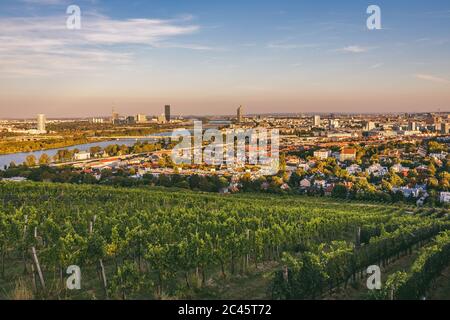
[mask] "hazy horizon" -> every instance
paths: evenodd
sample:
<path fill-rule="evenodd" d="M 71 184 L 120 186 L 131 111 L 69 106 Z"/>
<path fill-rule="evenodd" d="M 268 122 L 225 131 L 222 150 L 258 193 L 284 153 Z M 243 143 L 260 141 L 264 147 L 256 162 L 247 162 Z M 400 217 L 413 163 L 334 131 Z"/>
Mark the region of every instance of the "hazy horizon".
<path fill-rule="evenodd" d="M 82 0 L 73 2 L 66 0 L 3 0 L 0 5 L 0 118 L 32 118 L 40 112 L 50 118 L 107 116 L 113 108 L 122 115 L 146 114 L 151 115 L 163 114 L 163 105 L 171 103 L 173 115 L 233 115 L 239 105 L 243 105 L 246 113 L 336 113 L 433 112 L 450 110 L 450 3 L 446 1 L 368 1 L 356 0 L 339 3 L 329 0 L 322 0 L 312 3 L 291 0 L 271 1 L 239 1 L 215 2 L 202 0 L 182 1 L 156 1 Z M 66 9 L 72 3 L 81 7 L 82 26 L 80 30 L 68 30 L 66 26 Z M 366 9 L 371 3 L 381 7 L 382 30 L 368 30 Z"/>

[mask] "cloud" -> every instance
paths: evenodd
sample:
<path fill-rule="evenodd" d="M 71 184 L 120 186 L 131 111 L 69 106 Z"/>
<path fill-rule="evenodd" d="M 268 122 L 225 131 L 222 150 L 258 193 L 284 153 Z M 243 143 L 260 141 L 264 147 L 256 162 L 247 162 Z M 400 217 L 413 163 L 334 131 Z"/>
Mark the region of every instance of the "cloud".
<path fill-rule="evenodd" d="M 156 44 L 155 47 L 160 48 L 172 48 L 185 49 L 199 51 L 211 51 L 224 50 L 222 49 L 210 46 L 201 45 L 197 44 L 185 43 L 174 43 L 163 42 Z"/>
<path fill-rule="evenodd" d="M 22 0 L 20 1 L 26 4 L 41 5 L 57 5 L 66 4 L 70 1 L 68 0 Z"/>
<path fill-rule="evenodd" d="M 83 70 L 127 64 L 133 62 L 133 55 L 130 51 L 130 46 L 134 46 L 158 48 L 171 48 L 180 47 L 193 50 L 209 50 L 210 47 L 193 44 L 177 44 L 168 40 L 195 33 L 199 31 L 200 27 L 191 23 L 192 17 L 187 16 L 174 19 L 131 19 L 117 20 L 106 16 L 94 14 L 82 14 L 82 30 L 67 30 L 66 25 L 66 16 L 0 18 L 0 71 L 2 75 L 41 75 L 59 73 L 66 71 Z M 42 3 L 56 3 L 58 0 L 25 0 Z"/>
<path fill-rule="evenodd" d="M 312 48 L 316 48 L 320 46 L 319 44 L 310 43 L 306 44 L 291 43 L 285 42 L 272 42 L 274 43 L 269 43 L 267 46 L 267 48 L 274 49 L 297 49 Z"/>
<path fill-rule="evenodd" d="M 450 80 L 440 77 L 428 74 L 415 74 L 414 77 L 421 80 L 428 81 L 436 83 L 446 84 L 450 84 Z"/>
<path fill-rule="evenodd" d="M 368 52 L 371 48 L 367 47 L 364 47 L 356 45 L 352 45 L 339 49 L 337 49 L 337 51 L 349 53 L 354 53 L 356 54 Z"/>
<path fill-rule="evenodd" d="M 377 69 L 383 66 L 385 64 L 383 63 L 377 63 L 375 64 L 370 66 L 369 69 Z"/>

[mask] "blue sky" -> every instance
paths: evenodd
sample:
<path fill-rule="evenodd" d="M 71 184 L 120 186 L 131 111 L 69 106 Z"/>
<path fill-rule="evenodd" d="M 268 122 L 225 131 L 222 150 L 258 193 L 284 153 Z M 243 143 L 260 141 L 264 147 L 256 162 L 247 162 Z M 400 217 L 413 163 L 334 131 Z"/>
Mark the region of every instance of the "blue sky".
<path fill-rule="evenodd" d="M 205 1 L 201 0 L 157 1 L 86 0 L 82 1 L 50 0 L 2 0 L 0 4 L 0 117 L 29 116 L 42 112 L 52 116 L 91 116 L 108 114 L 114 105 L 122 114 L 144 113 L 161 114 L 163 104 L 171 103 L 177 114 L 233 114 L 237 105 L 243 104 L 248 112 L 324 112 L 423 111 L 450 110 L 450 3 L 446 1 L 362 1 L 289 0 L 273 1 Z M 66 7 L 71 4 L 77 4 L 82 9 L 82 30 L 66 30 Z M 372 4 L 379 5 L 382 15 L 382 30 L 367 30 L 367 7 Z"/>

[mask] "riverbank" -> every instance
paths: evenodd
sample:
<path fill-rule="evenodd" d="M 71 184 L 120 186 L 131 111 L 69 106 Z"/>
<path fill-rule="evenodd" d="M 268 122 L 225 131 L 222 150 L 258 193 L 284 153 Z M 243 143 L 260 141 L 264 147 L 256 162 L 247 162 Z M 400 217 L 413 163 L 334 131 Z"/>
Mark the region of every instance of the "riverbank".
<path fill-rule="evenodd" d="M 117 144 L 118 145 L 132 146 L 137 142 L 145 142 L 154 143 L 159 140 L 158 136 L 164 137 L 170 133 L 164 132 L 166 133 L 161 133 L 155 134 L 149 137 L 145 136 L 128 138 L 129 137 L 124 137 L 121 139 L 108 138 L 104 137 L 100 138 L 96 137 L 93 140 L 86 143 L 66 145 L 64 146 L 51 149 L 39 150 L 27 152 L 20 152 L 0 155 L 0 170 L 1 170 L 12 163 L 21 164 L 26 160 L 27 156 L 33 155 L 38 160 L 44 153 L 51 158 L 56 155 L 59 150 L 72 150 L 77 149 L 80 151 L 89 151 L 91 147 L 99 147 L 103 149 L 111 145 Z"/>
<path fill-rule="evenodd" d="M 27 141 L 6 141 L 0 142 L 0 154 L 1 156 L 17 154 L 18 153 L 28 153 L 32 152 L 52 150 L 52 149 L 67 148 L 75 146 L 89 143 L 100 142 L 108 140 L 104 138 L 88 137 L 90 138 L 50 138 L 45 140 Z"/>

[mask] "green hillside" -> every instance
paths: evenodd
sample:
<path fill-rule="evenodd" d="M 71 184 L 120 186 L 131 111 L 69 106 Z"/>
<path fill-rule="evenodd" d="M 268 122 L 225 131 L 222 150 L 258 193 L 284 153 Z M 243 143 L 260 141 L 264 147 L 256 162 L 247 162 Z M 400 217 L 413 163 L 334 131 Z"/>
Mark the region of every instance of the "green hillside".
<path fill-rule="evenodd" d="M 448 228 L 450 223 L 443 210 L 409 208 L 399 205 L 368 204 L 317 198 L 265 195 L 216 195 L 166 189 L 134 189 L 76 185 L 21 183 L 0 183 L 0 299 L 35 298 L 68 299 L 111 299 L 246 298 L 276 298 L 283 299 L 324 298 L 357 282 L 362 272 L 371 264 L 388 265 L 417 249 L 428 245 L 429 241 Z M 66 270 L 71 264 L 81 267 L 82 281 L 81 290 L 66 290 Z"/>

